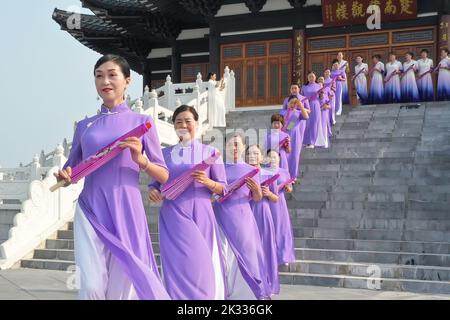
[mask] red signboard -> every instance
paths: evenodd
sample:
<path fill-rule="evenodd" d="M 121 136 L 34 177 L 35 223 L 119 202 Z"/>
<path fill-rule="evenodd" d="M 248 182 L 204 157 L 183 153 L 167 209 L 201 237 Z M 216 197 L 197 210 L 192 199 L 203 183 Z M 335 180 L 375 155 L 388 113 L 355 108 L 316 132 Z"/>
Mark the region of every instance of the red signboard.
<path fill-rule="evenodd" d="M 327 27 L 360 24 L 366 24 L 367 19 L 371 16 L 371 13 L 367 13 L 368 6 L 377 5 L 380 7 L 381 18 L 381 22 L 415 19 L 417 18 L 417 0 L 322 0 L 322 7 L 323 25 Z"/>

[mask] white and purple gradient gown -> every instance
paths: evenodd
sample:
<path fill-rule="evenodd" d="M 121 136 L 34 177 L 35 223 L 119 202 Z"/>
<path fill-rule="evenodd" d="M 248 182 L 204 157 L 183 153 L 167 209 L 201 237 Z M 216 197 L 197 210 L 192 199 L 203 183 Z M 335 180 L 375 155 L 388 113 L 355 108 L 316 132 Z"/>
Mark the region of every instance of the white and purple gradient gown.
<path fill-rule="evenodd" d="M 330 109 L 321 109 L 321 125 L 320 130 L 321 130 L 324 141 L 324 145 L 321 147 L 325 148 L 329 148 L 329 138 L 331 135 L 331 127 L 330 122 L 326 120 L 329 119 L 329 113 Z M 327 91 L 325 91 L 323 98 L 319 98 L 319 101 L 321 108 L 326 104 L 330 105 L 330 98 Z"/>
<path fill-rule="evenodd" d="M 342 70 L 345 75 L 345 78 L 346 80 L 342 82 L 342 104 L 350 104 L 350 99 L 348 86 L 347 71 L 349 71 L 349 66 L 348 61 L 344 60 L 342 60 L 339 64 L 339 69 Z"/>
<path fill-rule="evenodd" d="M 284 190 L 276 190 L 280 200 L 276 203 L 270 203 L 271 211 L 275 229 L 275 234 L 277 249 L 278 265 L 281 265 L 295 262 L 296 258 L 295 257 L 294 242 L 292 225 L 286 200 Z M 280 176 L 277 181 L 277 186 L 289 179 L 289 172 L 281 168 L 277 169 L 269 169 L 275 174 L 280 172 Z"/>
<path fill-rule="evenodd" d="M 368 65 L 365 63 L 361 63 L 360 65 L 356 65 L 355 68 L 355 76 L 354 82 L 356 90 L 358 101 L 359 99 L 360 104 L 367 104 L 368 102 L 367 76 L 369 69 Z"/>
<path fill-rule="evenodd" d="M 401 62 L 396 60 L 396 61 L 392 63 L 390 62 L 386 63 L 386 76 L 385 80 L 387 80 L 385 84 L 385 103 L 397 103 L 401 102 L 401 92 L 400 79 L 400 75 L 395 73 L 403 70 L 403 66 L 402 66 Z"/>
<path fill-rule="evenodd" d="M 226 285 L 224 280 L 225 274 L 223 264 L 223 257 L 220 251 L 220 235 L 210 198 L 213 194 L 208 188 L 198 182 L 195 182 L 174 200 L 164 199 L 160 211 L 159 225 L 161 258 L 163 281 L 170 296 L 176 300 L 221 300 L 225 299 Z M 195 165 L 211 156 L 216 150 L 212 147 L 202 144 L 197 140 L 193 140 L 190 144 L 184 145 L 178 144 L 163 149 L 163 155 L 169 170 L 169 182 L 189 170 Z M 209 178 L 226 187 L 226 176 L 222 158 L 220 156 L 205 172 Z M 160 183 L 154 182 L 149 185 L 159 189 Z"/>
<path fill-rule="evenodd" d="M 263 197 L 262 201 L 255 202 L 252 199 L 250 203 L 260 234 L 265 260 L 265 272 L 272 294 L 280 294 L 280 287 L 278 269 L 278 264 L 275 233 L 269 198 Z M 261 183 L 274 176 L 272 171 L 262 168 L 259 174 Z M 276 194 L 276 181 L 269 186 L 270 191 Z"/>
<path fill-rule="evenodd" d="M 420 101 L 434 101 L 434 91 L 432 75 L 429 71 L 434 67 L 434 63 L 432 59 L 426 58 L 428 59 L 421 59 L 417 61 L 418 65 L 418 77 L 417 84 L 419 93 Z"/>
<path fill-rule="evenodd" d="M 341 115 L 342 113 L 343 97 L 343 85 L 347 80 L 344 81 L 340 80 L 336 80 L 335 83 L 336 83 L 335 102 L 335 109 L 334 114 L 337 115 Z M 335 79 L 340 76 L 341 77 L 345 77 L 346 80 L 346 74 L 343 70 L 337 69 L 339 70 L 333 70 L 331 73 L 331 79 Z"/>
<path fill-rule="evenodd" d="M 329 112 L 331 126 L 335 124 L 335 120 L 336 100 L 336 93 L 334 88 L 333 90 L 333 79 L 330 77 L 324 79 L 324 88 L 329 91 L 330 100 L 330 104 L 331 108 Z"/>
<path fill-rule="evenodd" d="M 80 282 L 79 299 L 170 299 L 161 281 L 154 256 L 139 184 L 139 166 L 132 160 L 130 150 L 126 149 L 120 154 L 85 178 L 83 189 L 78 199 L 74 221 L 75 262 L 80 273 Z M 132 112 L 125 102 L 109 110 L 104 105 L 98 115 L 80 121 L 76 127 L 71 152 L 63 168 L 75 166 L 124 134 L 145 122 L 149 121 L 153 126 L 141 139 L 145 153 L 151 162 L 163 168 L 167 168 L 161 152 L 159 140 L 151 117 Z"/>
<path fill-rule="evenodd" d="M 257 223 L 249 202 L 250 189 L 244 184 L 241 188 L 237 190 L 227 199 L 221 203 L 215 203 L 214 208 L 219 225 L 222 232 L 222 249 L 226 257 L 227 283 L 228 289 L 227 300 L 250 300 L 268 298 L 271 294 L 271 288 L 265 274 L 266 267 L 263 247 Z M 225 164 L 225 168 L 227 177 L 228 184 L 231 184 L 242 177 L 249 172 L 256 168 L 243 162 L 239 162 L 235 164 Z M 259 175 L 255 175 L 253 179 L 260 184 Z"/>
<path fill-rule="evenodd" d="M 370 102 L 373 104 L 380 104 L 384 103 L 384 82 L 383 77 L 385 70 L 385 66 L 380 60 L 374 67 L 372 74 L 371 84 L 370 89 Z"/>
<path fill-rule="evenodd" d="M 440 68 L 439 71 L 438 79 L 437 92 L 437 98 L 439 101 L 443 101 L 450 100 L 450 70 L 442 68 Z M 450 68 L 450 58 L 448 57 L 446 58 L 441 60 L 440 65 L 441 67 L 445 67 Z"/>
<path fill-rule="evenodd" d="M 305 108 L 309 109 L 309 103 L 307 99 L 302 95 L 300 94 L 295 95 L 297 96 L 298 100 L 302 102 L 303 103 Z M 286 97 L 283 103 L 283 110 L 286 110 L 288 107 L 289 101 L 289 97 Z"/>
<path fill-rule="evenodd" d="M 321 88 L 320 84 L 316 83 L 305 85 L 302 88 L 302 94 L 309 97 L 309 103 L 311 108 L 311 112 L 308 120 L 306 124 L 305 135 L 303 143 L 309 145 L 313 145 L 319 147 L 324 147 L 326 143 L 325 138 L 321 129 L 322 127 L 322 113 L 320 107 L 320 102 L 318 96 L 315 95 Z M 323 120 L 328 122 L 329 118 Z"/>
<path fill-rule="evenodd" d="M 289 169 L 288 156 L 288 154 L 284 146 L 280 146 L 280 142 L 282 142 L 285 138 L 289 137 L 288 133 L 284 132 L 281 130 L 271 129 L 269 133 L 267 135 L 264 144 L 264 148 L 267 152 L 269 150 L 273 150 L 277 151 L 280 155 L 280 162 L 279 166 L 287 170 Z M 291 148 L 292 146 L 292 141 L 291 143 Z"/>
<path fill-rule="evenodd" d="M 407 72 L 403 76 L 401 80 L 402 101 L 407 103 L 412 102 L 416 102 L 420 101 L 419 95 L 416 78 L 416 71 L 418 68 L 417 61 L 411 59 L 411 62 L 403 62 L 403 72 Z"/>
<path fill-rule="evenodd" d="M 286 110 L 282 110 L 280 113 L 285 119 L 286 129 L 286 133 L 290 136 L 291 146 L 291 152 L 287 156 L 288 164 L 288 168 L 286 168 L 290 173 L 292 178 L 296 178 L 298 175 L 302 148 L 304 143 L 304 138 L 306 126 L 308 121 L 303 118 L 301 111 L 294 109 L 295 110 L 290 109 Z"/>

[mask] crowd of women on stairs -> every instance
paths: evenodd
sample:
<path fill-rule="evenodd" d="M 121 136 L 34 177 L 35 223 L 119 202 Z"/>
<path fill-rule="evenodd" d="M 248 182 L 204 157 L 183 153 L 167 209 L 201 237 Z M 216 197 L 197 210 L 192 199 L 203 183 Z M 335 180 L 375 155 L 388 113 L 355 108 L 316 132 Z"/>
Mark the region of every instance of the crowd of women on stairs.
<path fill-rule="evenodd" d="M 280 292 L 279 269 L 296 262 L 295 244 L 286 195 L 292 192 L 297 181 L 303 148 L 329 148 L 332 128 L 350 98 L 347 83 L 348 63 L 341 52 L 320 77 L 310 71 L 304 84 L 293 83 L 280 111 L 270 117 L 270 131 L 260 144 L 246 144 L 246 138 L 236 132 L 225 137 L 225 152 L 202 143 L 197 135 L 199 115 L 193 106 L 182 105 L 175 110 L 172 118 L 179 143 L 161 149 L 156 129 L 152 128 L 140 138 L 128 138 L 120 144 L 123 152 L 85 178 L 83 190 L 78 200 L 74 225 L 75 259 L 80 275 L 79 298 L 84 299 L 174 299 L 178 300 L 269 299 Z M 70 186 L 72 168 L 140 123 L 154 124 L 151 116 L 131 112 L 124 99 L 124 92 L 131 80 L 129 64 L 121 56 L 105 55 L 96 64 L 94 70 L 96 88 L 103 101 L 101 112 L 78 123 L 68 161 L 54 177 Z M 434 97 L 432 74 L 438 72 L 437 99 L 450 100 L 450 60 L 447 49 L 441 51 L 441 62 L 435 67 L 423 49 L 421 60 L 415 61 L 409 52 L 403 65 L 397 61 L 394 53 L 389 54 L 389 62 L 384 65 L 378 56 L 374 56 L 371 70 L 361 57 L 356 58 L 355 74 L 352 78 L 360 103 L 432 101 Z M 141 171 L 153 179 L 148 188 L 148 197 L 151 203 L 161 204 L 159 223 L 160 271 L 153 251 L 139 185 L 139 175 Z M 211 85 L 220 88 L 215 79 L 211 76 Z"/>

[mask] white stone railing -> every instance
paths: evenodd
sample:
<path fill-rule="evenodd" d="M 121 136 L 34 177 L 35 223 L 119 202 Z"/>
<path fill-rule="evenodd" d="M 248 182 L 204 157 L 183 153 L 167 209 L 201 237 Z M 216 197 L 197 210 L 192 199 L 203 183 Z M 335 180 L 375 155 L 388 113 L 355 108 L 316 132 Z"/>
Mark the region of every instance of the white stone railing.
<path fill-rule="evenodd" d="M 173 111 L 177 106 L 177 100 L 181 101 L 181 104 L 187 104 L 193 100 L 196 96 L 195 91 L 196 90 L 201 94 L 208 91 L 211 92 L 211 86 L 209 82 L 203 82 L 201 73 L 198 73 L 196 82 L 188 83 L 172 83 L 170 75 L 167 76 L 165 85 L 155 90 L 158 96 L 159 105 L 163 106 Z M 230 70 L 228 66 L 225 67 L 223 76 L 225 84 L 224 92 L 226 112 L 228 112 L 235 109 L 235 76 L 234 71 Z M 208 104 L 208 108 L 214 108 L 213 100 L 212 98 Z"/>
<path fill-rule="evenodd" d="M 0 185 L 4 188 L 0 192 L 0 198 L 5 198 L 9 192 L 12 198 L 12 189 L 16 189 L 15 196 L 17 200 L 21 201 L 19 212 L 14 218 L 14 225 L 9 231 L 8 239 L 0 245 L 0 269 L 5 269 L 9 268 L 18 262 L 69 221 L 73 219 L 75 207 L 75 201 L 78 197 L 83 185 L 83 181 L 65 188 L 61 188 L 52 193 L 49 189 L 56 181 L 53 173 L 60 169 L 67 160 L 65 156 L 63 147 L 60 144 L 55 151 L 52 160 L 54 166 L 44 168 L 39 165 L 39 157 L 35 156 L 33 162 L 28 170 L 6 169 L 0 170 L 4 178 L 6 173 L 10 175 L 16 170 L 16 174 L 21 173 L 29 174 L 28 179 L 22 180 L 0 180 Z M 1 205 L 6 209 L 6 204 Z M 15 182 L 15 186 L 10 184 Z"/>

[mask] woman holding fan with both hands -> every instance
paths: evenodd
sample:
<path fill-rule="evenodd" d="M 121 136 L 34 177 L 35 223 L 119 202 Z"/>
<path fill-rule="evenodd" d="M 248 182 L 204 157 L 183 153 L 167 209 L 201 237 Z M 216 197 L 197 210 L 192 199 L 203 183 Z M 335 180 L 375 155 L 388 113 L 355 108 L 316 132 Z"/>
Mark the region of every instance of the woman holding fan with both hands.
<path fill-rule="evenodd" d="M 168 172 L 162 154 L 158 137 L 153 127 L 140 138 L 132 137 L 125 140 L 119 145 L 125 150 L 86 177 L 83 189 L 79 197 L 74 220 L 74 234 L 75 260 L 80 277 L 79 299 L 170 299 L 160 279 L 152 248 L 147 222 L 139 186 L 139 171 L 142 170 L 160 183 L 164 183 L 168 178 Z M 150 116 L 142 115 L 132 112 L 124 101 L 124 92 L 130 81 L 130 66 L 121 56 L 107 55 L 99 59 L 94 68 L 96 90 L 103 100 L 100 113 L 79 122 L 76 128 L 69 158 L 62 170 L 55 174 L 58 181 L 66 180 L 66 186 L 71 183 L 72 168 L 76 166 L 138 125 L 149 122 L 154 128 L 153 120 Z M 143 156 L 143 150 L 147 157 Z"/>
<path fill-rule="evenodd" d="M 191 176 L 196 180 L 173 200 L 163 199 L 161 192 L 161 184 L 157 182 L 150 183 L 149 197 L 151 202 L 156 203 L 163 201 L 160 211 L 160 236 L 161 260 L 163 279 L 168 292 L 173 299 L 180 300 L 225 300 L 225 290 L 223 262 L 219 250 L 219 233 L 211 201 L 212 193 L 223 195 L 227 182 L 222 157 L 218 157 L 205 171 L 192 171 Z M 218 151 L 212 147 L 204 145 L 196 139 L 196 134 L 199 116 L 193 107 L 182 105 L 173 114 L 174 126 L 180 141 L 177 145 L 163 149 L 164 158 L 170 173 L 168 184 L 181 175 L 191 170 L 194 165 L 206 160 Z"/>

